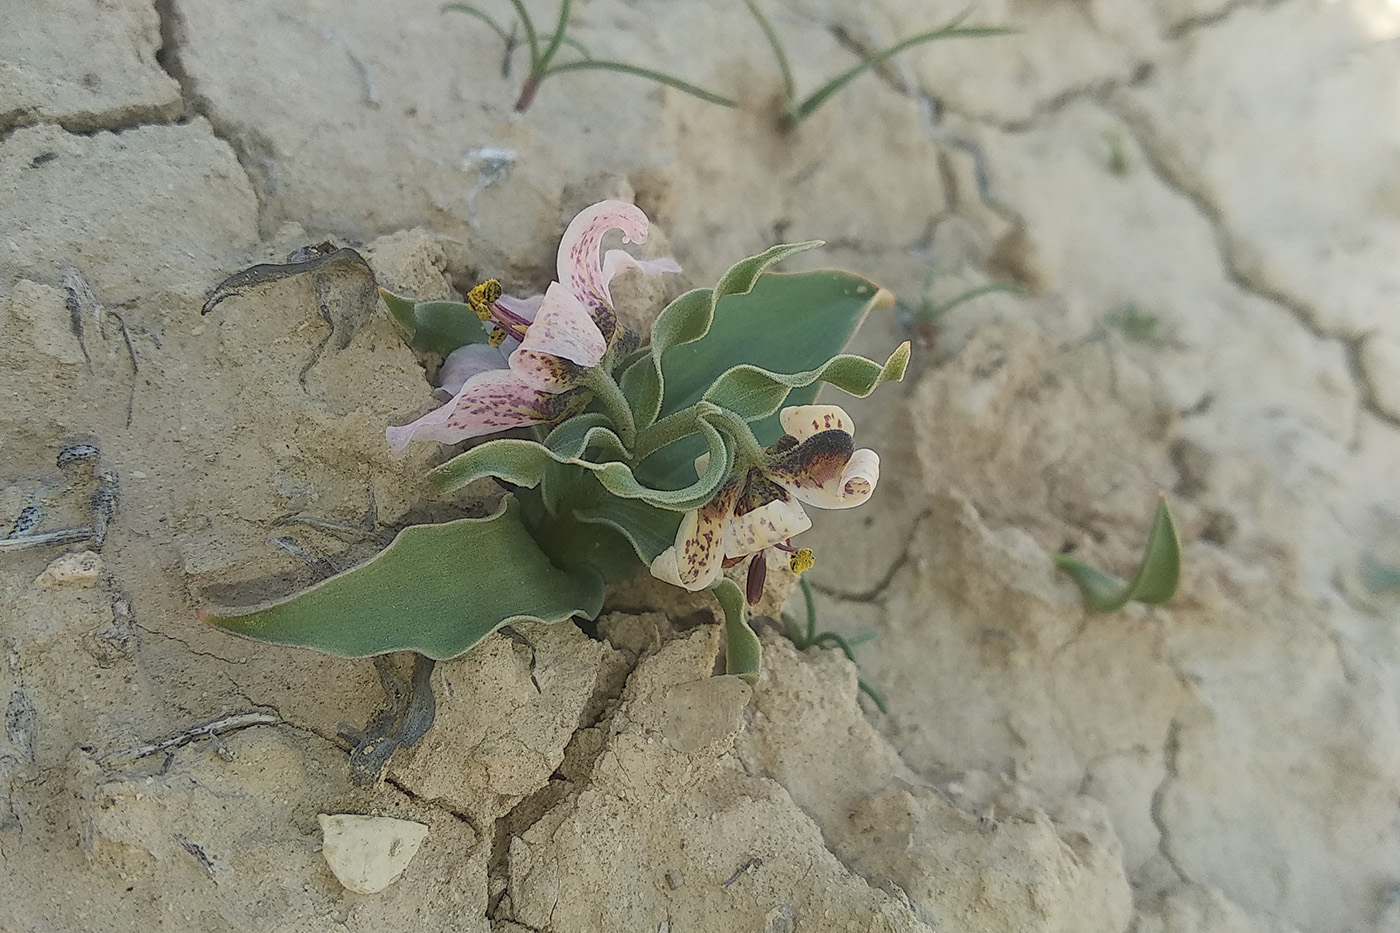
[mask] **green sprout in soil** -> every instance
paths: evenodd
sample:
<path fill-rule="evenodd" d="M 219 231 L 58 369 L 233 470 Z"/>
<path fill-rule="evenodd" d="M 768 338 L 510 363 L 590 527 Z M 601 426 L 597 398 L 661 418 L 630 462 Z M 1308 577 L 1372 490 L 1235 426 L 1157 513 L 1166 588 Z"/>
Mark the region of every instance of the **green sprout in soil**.
<path fill-rule="evenodd" d="M 547 77 L 569 71 L 602 70 L 637 76 L 671 87 L 709 102 L 728 107 L 736 107 L 734 101 L 662 72 L 618 61 L 594 58 L 584 44 L 566 35 L 573 0 L 562 0 L 553 33 L 540 34 L 522 0 L 510 0 L 519 24 L 523 29 L 530 58 L 530 68 L 514 109 L 519 113 L 527 110 L 533 101 L 541 84 Z M 446 3 L 441 10 L 464 13 L 485 23 L 503 40 L 508 57 L 518 43 L 514 26 L 508 31 L 493 17 L 478 7 L 465 3 Z M 575 60 L 558 63 L 554 59 L 563 46 L 567 46 L 581 57 Z"/>
<path fill-rule="evenodd" d="M 530 58 L 530 68 L 515 106 L 517 112 L 528 110 L 545 78 L 565 72 L 587 70 L 604 70 L 640 77 L 681 91 L 706 101 L 728 107 L 739 106 L 733 100 L 685 81 L 671 74 L 619 61 L 595 58 L 584 44 L 567 35 L 573 0 L 561 0 L 554 31 L 541 34 L 522 0 L 510 0 L 517 19 L 508 30 L 494 17 L 473 3 L 444 3 L 442 10 L 462 13 L 480 20 L 496 33 L 505 45 L 507 61 L 519 42 L 515 27 L 521 27 Z M 913 46 L 942 39 L 987 37 L 1008 34 L 1011 30 L 1000 27 L 962 26 L 969 13 L 964 13 L 939 28 L 914 35 L 866 57 L 857 64 L 832 78 L 807 97 L 799 98 L 788 56 L 772 24 L 753 0 L 744 1 L 769 42 L 781 73 L 785 93 L 784 122 L 787 127 L 795 126 L 814 112 L 827 100 L 860 75 Z M 566 45 L 580 57 L 556 64 L 556 55 Z"/>
<path fill-rule="evenodd" d="M 1012 30 L 1002 27 L 962 26 L 971 11 L 966 11 L 942 26 L 907 38 L 867 56 L 857 64 L 832 78 L 806 97 L 799 98 L 789 59 L 772 23 L 760 9 L 755 0 L 744 0 L 768 41 L 781 73 L 784 89 L 784 122 L 787 127 L 794 127 L 813 113 L 824 103 L 858 76 L 916 45 L 944 39 L 989 37 L 1009 34 Z"/>
<path fill-rule="evenodd" d="M 932 295 L 940 271 L 936 265 L 931 265 L 924 281 L 917 304 L 900 299 L 896 301 L 896 313 L 905 331 L 914 337 L 922 344 L 932 344 L 939 321 L 948 313 L 960 305 L 987 294 L 998 293 L 1024 294 L 1024 290 L 1019 285 L 1008 282 L 996 282 L 968 289 L 942 302 L 935 302 Z"/>
<path fill-rule="evenodd" d="M 1372 592 L 1379 593 L 1392 590 L 1400 589 L 1400 566 L 1395 566 L 1382 563 L 1370 557 L 1365 557 L 1362 563 L 1362 577 L 1365 584 Z"/>
<path fill-rule="evenodd" d="M 1065 553 L 1052 555 L 1053 562 L 1071 577 L 1079 587 L 1088 608 L 1095 613 L 1114 612 L 1132 600 L 1149 605 L 1163 605 L 1175 595 L 1180 576 L 1181 550 L 1179 536 L 1166 500 L 1162 498 L 1159 503 L 1149 535 L 1144 557 L 1133 579 L 1126 582 Z"/>
<path fill-rule="evenodd" d="M 1142 310 L 1135 302 L 1128 302 L 1106 315 L 1105 322 L 1118 330 L 1130 340 L 1150 346 L 1158 346 L 1163 342 L 1159 329 L 1160 323 L 1158 316 Z"/>
<path fill-rule="evenodd" d="M 1111 174 L 1120 177 L 1128 175 L 1131 169 L 1127 146 L 1121 133 L 1113 128 L 1104 132 L 1103 137 L 1108 148 L 1107 167 Z"/>
<path fill-rule="evenodd" d="M 806 624 L 805 629 L 788 613 L 781 613 L 787 636 L 798 650 L 804 650 L 810 647 L 824 647 L 831 645 L 838 646 L 852 663 L 856 663 L 853 648 L 873 638 L 875 633 L 867 633 L 849 639 L 830 631 L 817 632 L 817 612 L 814 591 L 805 574 L 799 580 L 805 603 Z M 888 708 L 880 693 L 863 678 L 858 678 L 858 688 L 869 697 L 881 713 L 888 715 Z"/>

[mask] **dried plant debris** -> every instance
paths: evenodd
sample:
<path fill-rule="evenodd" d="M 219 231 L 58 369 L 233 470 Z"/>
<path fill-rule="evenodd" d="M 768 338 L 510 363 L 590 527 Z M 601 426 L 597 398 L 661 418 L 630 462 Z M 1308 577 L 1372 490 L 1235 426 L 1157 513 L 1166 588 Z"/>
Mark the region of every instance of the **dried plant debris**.
<path fill-rule="evenodd" d="M 120 503 L 120 484 L 117 471 L 102 462 L 99 446 L 83 442 L 65 446 L 56 456 L 56 465 L 69 477 L 68 489 L 80 488 L 89 484 L 93 486 L 86 503 L 89 520 L 87 524 L 52 530 L 40 530 L 48 511 L 42 502 L 26 503 L 12 522 L 10 530 L 0 541 L 0 553 L 41 547 L 66 545 L 87 542 L 92 551 L 101 551 Z M 74 469 L 86 466 L 88 470 Z"/>
<path fill-rule="evenodd" d="M 224 301 L 258 287 L 305 275 L 311 276 L 319 315 L 330 328 L 298 375 L 304 385 L 308 371 L 318 362 L 325 347 L 334 340 L 337 349 L 344 350 L 362 326 L 371 319 L 378 305 L 378 287 L 369 264 L 359 252 L 349 247 L 336 247 L 329 240 L 317 245 L 302 247 L 292 252 L 286 264 L 258 264 L 237 272 L 220 282 L 209 294 L 200 313 L 207 314 Z"/>
<path fill-rule="evenodd" d="M 385 705 L 363 731 L 344 726 L 340 730 L 341 736 L 353 745 L 349 765 L 352 782 L 361 785 L 371 784 L 379 779 L 393 753 L 400 747 L 412 747 L 427 733 L 436 716 L 436 699 L 432 690 L 431 677 L 436 661 L 423 655 L 415 653 L 413 671 L 410 679 L 404 679 L 387 655 L 377 655 L 374 660 L 386 697 Z"/>

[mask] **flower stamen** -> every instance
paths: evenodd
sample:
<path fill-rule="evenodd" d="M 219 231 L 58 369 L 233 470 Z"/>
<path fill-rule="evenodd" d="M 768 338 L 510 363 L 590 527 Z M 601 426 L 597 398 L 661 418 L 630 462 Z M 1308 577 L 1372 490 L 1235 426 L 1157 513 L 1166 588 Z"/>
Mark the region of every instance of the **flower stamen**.
<path fill-rule="evenodd" d="M 760 551 L 754 554 L 749 564 L 746 580 L 746 601 L 751 606 L 756 606 L 761 600 L 765 589 L 767 569 L 766 551 Z"/>
<path fill-rule="evenodd" d="M 472 288 L 467 295 L 467 304 L 482 322 L 492 328 L 488 340 L 491 346 L 500 346 L 506 339 L 511 338 L 522 341 L 531 322 L 504 307 L 499 301 L 503 294 L 501 283 L 495 279 L 488 279 Z"/>
<path fill-rule="evenodd" d="M 793 573 L 799 576 L 813 568 L 815 564 L 815 557 L 813 551 L 809 548 L 800 548 L 793 553 L 789 560 L 789 566 Z"/>

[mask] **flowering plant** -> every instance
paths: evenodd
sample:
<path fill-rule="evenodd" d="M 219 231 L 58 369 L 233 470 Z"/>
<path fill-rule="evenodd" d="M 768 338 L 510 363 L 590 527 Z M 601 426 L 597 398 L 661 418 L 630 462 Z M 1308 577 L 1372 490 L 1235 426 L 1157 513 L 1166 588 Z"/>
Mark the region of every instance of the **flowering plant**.
<path fill-rule="evenodd" d="M 646 346 L 622 326 L 609 286 L 616 273 L 632 267 L 652 275 L 680 271 L 672 259 L 639 260 L 623 250 L 601 251 L 604 234 L 619 229 L 629 243 L 646 241 L 648 218 L 633 205 L 609 200 L 583 210 L 561 239 L 556 281 L 534 299 L 511 298 L 492 280 L 471 289 L 466 302 L 417 302 L 382 291 L 384 301 L 414 347 L 444 354 L 436 408 L 385 435 L 396 450 L 421 441 L 453 444 L 517 428 L 516 435 L 485 439 L 433 470 L 429 478 L 445 493 L 490 475 L 510 489 L 493 516 L 406 528 L 375 558 L 285 600 L 246 609 L 205 611 L 203 618 L 251 637 L 357 657 L 411 649 L 436 660 L 458 655 L 500 627 L 526 619 L 552 622 L 601 612 L 604 586 L 647 568 L 659 579 L 690 590 L 712 590 L 725 612 L 728 671 L 753 679 L 759 670 L 759 644 L 747 622 L 747 608 L 762 596 L 767 550 L 787 551 L 793 571 L 806 571 L 815 558 L 790 540 L 811 525 L 802 504 L 845 509 L 867 501 L 878 481 L 879 461 L 874 451 L 854 448 L 852 420 L 840 407 L 813 404 L 822 383 L 862 398 L 883 382 L 902 378 L 910 351 L 906 341 L 883 364 L 841 352 L 866 313 L 890 297 L 870 282 L 843 272 L 772 273 L 770 266 L 819 242 L 775 246 L 730 268 L 714 287 L 687 291 L 659 313 Z M 746 561 L 748 570 L 744 589 L 723 571 Z"/>

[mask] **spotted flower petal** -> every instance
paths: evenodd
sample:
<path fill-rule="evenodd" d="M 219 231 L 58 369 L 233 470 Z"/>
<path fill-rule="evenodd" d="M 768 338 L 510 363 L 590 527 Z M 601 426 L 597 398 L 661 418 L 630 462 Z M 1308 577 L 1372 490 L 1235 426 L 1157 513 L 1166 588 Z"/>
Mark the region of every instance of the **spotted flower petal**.
<path fill-rule="evenodd" d="M 441 407 L 406 425 L 388 427 L 386 437 L 392 449 L 403 450 L 411 440 L 431 440 L 451 444 L 478 436 L 512 428 L 551 422 L 564 413 L 562 400 L 558 394 L 530 386 L 507 368 L 482 371 L 465 381 L 453 398 Z"/>
<path fill-rule="evenodd" d="M 609 250 L 604 257 L 602 267 L 602 279 L 610 297 L 610 282 L 622 272 L 633 268 L 645 274 L 652 275 L 664 273 L 677 273 L 681 271 L 679 264 L 673 259 L 668 257 L 646 260 L 640 260 L 623 250 Z"/>
<path fill-rule="evenodd" d="M 650 225 L 642 209 L 618 200 L 608 200 L 593 205 L 580 212 L 569 225 L 562 238 L 557 263 L 558 281 L 578 298 L 588 309 L 603 334 L 610 339 L 615 335 L 617 325 L 609 284 L 613 276 L 627 267 L 637 267 L 647 271 L 680 271 L 671 260 L 638 261 L 620 251 L 610 251 L 604 261 L 600 262 L 601 241 L 607 232 L 616 228 L 623 233 L 625 243 L 645 243 Z"/>
<path fill-rule="evenodd" d="M 833 510 L 851 508 L 862 504 L 870 498 L 879 479 L 879 456 L 871 449 L 860 449 L 853 452 L 841 471 L 829 476 L 825 481 L 817 482 L 814 476 L 799 474 L 786 483 L 783 478 L 775 477 L 801 501 L 820 508 Z"/>
<path fill-rule="evenodd" d="M 596 366 L 607 352 L 607 343 L 594 321 L 582 303 L 558 283 L 551 283 L 534 321 L 529 327 L 521 344 L 510 356 L 509 366 L 529 385 L 547 391 L 561 391 L 577 381 L 580 368 Z"/>
<path fill-rule="evenodd" d="M 651 564 L 651 574 L 665 581 L 692 591 L 707 589 L 719 580 L 723 568 L 725 529 L 732 518 L 739 484 L 732 481 L 720 489 L 710 501 L 698 509 L 685 513 L 677 533 L 675 544 L 662 552 Z"/>
<path fill-rule="evenodd" d="M 724 528 L 724 550 L 726 559 L 735 560 L 757 553 L 769 547 L 780 544 L 811 527 L 811 521 L 799 502 L 791 498 L 780 498 L 740 515 L 736 515 Z"/>
<path fill-rule="evenodd" d="M 506 359 L 500 349 L 483 344 L 468 344 L 455 350 L 446 357 L 438 372 L 438 389 L 433 393 L 443 402 L 456 395 L 466 381 L 481 372 L 502 369 L 507 366 Z"/>
<path fill-rule="evenodd" d="M 841 407 L 832 405 L 807 405 L 789 407 L 782 410 L 779 417 L 784 432 L 800 443 L 813 435 L 823 431 L 836 430 L 853 437 L 855 429 L 852 419 Z"/>

